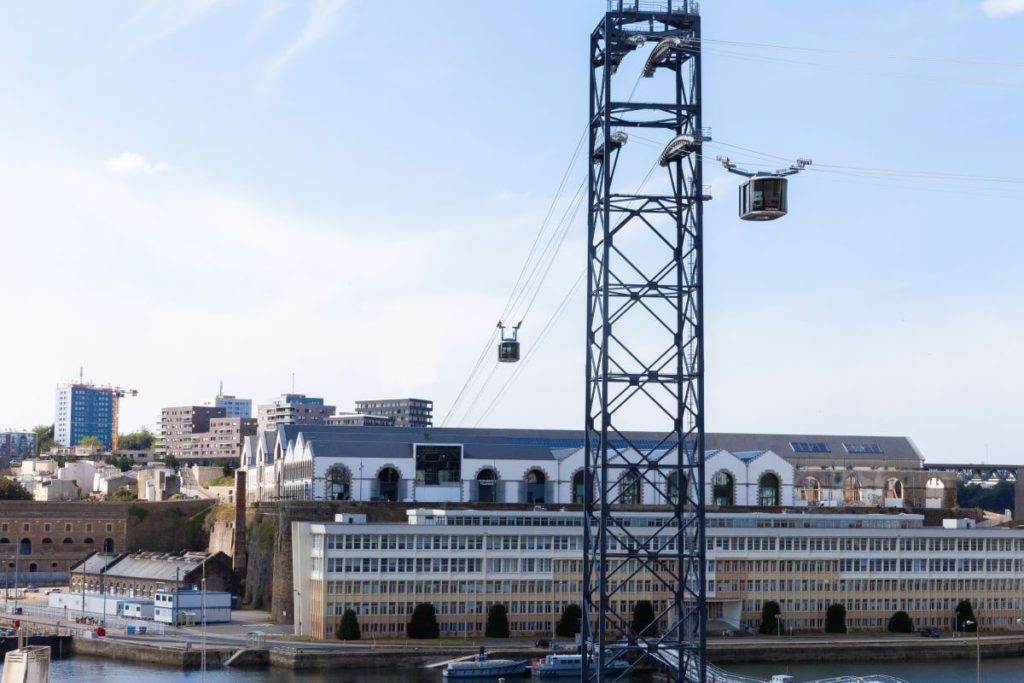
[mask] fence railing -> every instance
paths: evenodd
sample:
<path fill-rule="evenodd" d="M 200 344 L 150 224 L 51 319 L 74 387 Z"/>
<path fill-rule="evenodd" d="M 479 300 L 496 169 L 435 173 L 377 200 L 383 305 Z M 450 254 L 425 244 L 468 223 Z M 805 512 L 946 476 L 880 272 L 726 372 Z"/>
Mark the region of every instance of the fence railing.
<path fill-rule="evenodd" d="M 608 12 L 651 12 L 693 14 L 699 14 L 699 3 L 695 0 L 607 0 Z"/>

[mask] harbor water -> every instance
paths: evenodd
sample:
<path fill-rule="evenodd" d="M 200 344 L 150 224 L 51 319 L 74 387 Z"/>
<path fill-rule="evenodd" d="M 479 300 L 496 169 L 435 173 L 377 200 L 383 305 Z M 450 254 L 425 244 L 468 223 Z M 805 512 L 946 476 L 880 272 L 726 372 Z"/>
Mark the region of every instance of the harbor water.
<path fill-rule="evenodd" d="M 183 672 L 176 669 L 164 669 L 99 659 L 79 658 L 52 661 L 51 681 L 121 683 L 168 683 L 185 680 L 194 682 L 227 683 L 441 683 L 441 670 L 336 670 L 317 672 L 295 672 L 287 670 L 245 671 L 230 669 L 209 671 L 204 674 L 198 671 Z M 910 683 L 970 683 L 975 680 L 975 660 L 944 660 L 913 663 L 864 664 L 803 664 L 781 667 L 777 665 L 733 665 L 730 670 L 746 675 L 766 678 L 775 673 L 791 673 L 798 683 L 845 674 L 885 673 L 903 678 Z M 1021 683 L 1024 679 L 1024 658 L 982 660 L 981 679 L 984 683 Z"/>

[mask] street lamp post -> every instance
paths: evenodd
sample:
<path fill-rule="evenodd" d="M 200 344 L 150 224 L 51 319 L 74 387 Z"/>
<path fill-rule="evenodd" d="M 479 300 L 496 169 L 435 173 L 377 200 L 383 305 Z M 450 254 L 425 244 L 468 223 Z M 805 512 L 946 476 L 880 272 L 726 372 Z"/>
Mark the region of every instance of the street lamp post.
<path fill-rule="evenodd" d="M 976 639 L 976 683 L 980 683 L 981 680 L 980 675 L 980 627 L 976 620 L 967 620 L 962 623 L 965 627 L 973 625 L 975 627 Z"/>
<path fill-rule="evenodd" d="M 777 624 L 777 633 L 778 637 L 781 637 L 781 629 L 782 619 L 781 621 L 782 616 L 781 613 L 777 613 L 775 616 Z"/>
<path fill-rule="evenodd" d="M 302 636 L 302 623 L 301 600 L 301 591 L 298 589 L 292 589 L 296 597 L 295 606 L 295 613 L 297 624 L 297 630 L 296 635 Z"/>

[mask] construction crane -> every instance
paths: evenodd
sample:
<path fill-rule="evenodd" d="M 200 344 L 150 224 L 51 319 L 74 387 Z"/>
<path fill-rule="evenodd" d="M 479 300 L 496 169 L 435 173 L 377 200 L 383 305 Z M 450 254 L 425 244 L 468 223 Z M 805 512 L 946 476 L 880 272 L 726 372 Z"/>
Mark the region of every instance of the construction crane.
<path fill-rule="evenodd" d="M 128 396 L 135 397 L 139 393 L 137 389 L 126 389 L 119 386 L 114 386 L 110 387 L 103 387 L 110 391 L 113 400 L 112 413 L 112 423 L 111 450 L 117 450 L 118 446 L 119 432 L 119 402 L 121 398 Z"/>

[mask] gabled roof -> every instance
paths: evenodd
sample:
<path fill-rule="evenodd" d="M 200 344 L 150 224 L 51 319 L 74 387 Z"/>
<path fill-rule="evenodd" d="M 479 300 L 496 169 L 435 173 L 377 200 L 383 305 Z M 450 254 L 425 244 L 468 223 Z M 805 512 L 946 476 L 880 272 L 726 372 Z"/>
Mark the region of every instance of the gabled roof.
<path fill-rule="evenodd" d="M 72 572 L 92 574 L 103 574 L 107 577 L 154 580 L 174 582 L 184 580 L 188 574 L 199 568 L 219 553 L 208 555 L 193 553 L 177 554 L 144 552 L 131 555 L 105 555 L 95 553 L 71 568 Z"/>
<path fill-rule="evenodd" d="M 325 425 L 280 425 L 274 435 L 284 447 L 301 439 L 310 444 L 317 457 L 331 457 L 392 459 L 412 456 L 412 444 L 461 444 L 467 460 L 485 461 L 514 460 L 551 461 L 563 459 L 584 447 L 583 431 L 574 430 L 479 429 L 457 428 L 415 428 Z M 706 433 L 705 438 L 705 458 L 721 450 L 752 459 L 769 450 L 796 465 L 815 465 L 840 461 L 853 465 L 892 466 L 919 469 L 923 458 L 909 438 L 901 437 L 784 434 Z M 664 444 L 664 433 L 632 432 L 611 438 L 613 448 L 627 448 L 630 443 L 644 449 L 655 449 Z"/>

